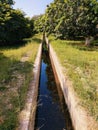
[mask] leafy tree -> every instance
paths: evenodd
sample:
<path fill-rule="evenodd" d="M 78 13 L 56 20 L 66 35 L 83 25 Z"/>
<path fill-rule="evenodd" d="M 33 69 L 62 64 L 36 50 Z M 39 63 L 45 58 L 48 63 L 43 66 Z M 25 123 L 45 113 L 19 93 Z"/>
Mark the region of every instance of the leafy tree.
<path fill-rule="evenodd" d="M 43 32 L 45 29 L 45 15 L 37 15 L 39 16 L 35 16 L 33 17 L 34 21 L 34 31 L 38 33 L 41 32 Z"/>
<path fill-rule="evenodd" d="M 44 23 L 45 27 L 46 31 L 50 34 L 50 33 L 54 33 L 56 36 L 57 37 L 63 39 L 73 39 L 79 37 L 84 37 L 86 40 L 86 45 L 88 45 L 90 44 L 90 40 L 96 35 L 96 27 L 98 24 L 98 1 L 96 0 L 54 0 L 54 2 L 50 4 L 47 8 L 46 12 L 43 18 L 44 18 Z M 42 19 L 38 20 L 42 23 L 41 21 Z"/>
<path fill-rule="evenodd" d="M 29 24 L 30 28 L 31 32 L 30 30 L 32 36 L 35 32 L 34 31 L 34 19 L 32 18 L 30 19 L 28 19 Z"/>
<path fill-rule="evenodd" d="M 33 33 L 33 31 L 34 25 L 33 27 L 34 22 L 30 19 L 25 17 L 24 11 L 23 13 L 21 10 L 16 10 L 11 7 L 11 6 L 13 3 L 13 1 L 11 0 L 5 0 L 3 1 L 4 0 L 0 1 L 0 44 L 5 44 L 3 43 L 12 44 L 16 42 L 21 40 L 26 37 L 30 37 Z"/>
<path fill-rule="evenodd" d="M 10 6 L 14 4 L 14 1 L 12 0 L 0 0 L 1 3 L 5 3 L 10 5 Z"/>
<path fill-rule="evenodd" d="M 97 0 L 72 0 L 74 1 L 68 0 L 69 10 L 70 13 L 69 14 L 70 19 L 69 20 L 70 25 L 68 25 L 70 33 L 71 31 L 72 33 L 70 34 L 74 37 L 84 37 L 86 41 L 85 42 L 86 45 L 90 45 L 91 40 L 93 40 L 93 38 L 96 34 L 96 27 L 98 23 L 98 4 Z"/>
<path fill-rule="evenodd" d="M 7 34 L 6 39 L 7 42 L 15 42 L 13 41 L 17 42 L 17 41 L 21 40 L 26 37 L 29 37 L 30 33 L 29 35 L 30 31 L 29 19 L 28 21 L 28 19 L 24 18 L 24 14 L 19 10 L 13 10 L 11 14 L 11 19 L 7 22 L 5 26 Z"/>
<path fill-rule="evenodd" d="M 0 2 L 0 41 L 3 41 L 4 42 L 6 38 L 6 23 L 11 19 L 11 15 L 10 15 L 12 11 L 12 10 L 9 4 L 4 3 Z"/>
<path fill-rule="evenodd" d="M 50 7 L 49 5 L 46 11 L 45 17 L 46 15 L 46 24 L 45 22 L 46 27 L 45 27 L 47 32 L 50 34 L 51 33 L 55 33 L 54 29 L 55 31 L 56 21 L 56 5 L 53 3 L 51 3 Z"/>
<path fill-rule="evenodd" d="M 84 0 L 83 2 L 80 0 L 81 3 L 78 7 L 78 18 L 76 19 L 77 21 L 77 26 L 79 29 L 80 35 L 84 36 L 86 40 L 86 43 L 84 44 L 88 45 L 90 44 L 90 40 L 93 39 L 90 37 L 94 37 L 96 34 L 96 27 L 98 23 L 98 1 L 96 0 Z"/>

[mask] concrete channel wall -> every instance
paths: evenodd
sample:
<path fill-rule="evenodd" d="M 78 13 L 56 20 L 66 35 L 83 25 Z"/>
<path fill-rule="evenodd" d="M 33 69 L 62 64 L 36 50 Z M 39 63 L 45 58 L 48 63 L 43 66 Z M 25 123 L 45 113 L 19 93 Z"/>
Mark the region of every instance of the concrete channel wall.
<path fill-rule="evenodd" d="M 78 100 L 76 95 L 71 86 L 73 85 L 69 82 L 69 81 L 67 77 L 63 74 L 63 70 L 60 64 L 58 59 L 57 58 L 56 54 L 52 47 L 49 43 L 47 37 L 46 39 L 46 43 L 49 50 L 49 54 L 52 66 L 55 76 L 56 79 L 58 84 L 60 84 L 59 87 L 60 85 L 63 92 L 66 103 L 68 107 L 72 122 L 74 129 L 75 130 L 90 130 L 89 127 L 90 124 L 87 123 L 87 116 L 85 112 L 80 106 L 79 104 L 79 100 Z"/>
<path fill-rule="evenodd" d="M 96 130 L 94 129 L 90 129 L 90 122 L 88 123 L 87 115 L 83 109 L 82 110 L 79 104 L 79 101 L 73 90 L 71 86 L 71 84 L 67 78 L 63 73 L 63 71 L 58 59 L 55 52 L 52 47 L 49 43 L 47 37 L 46 40 L 47 47 L 49 51 L 49 55 L 50 59 L 54 74 L 56 81 L 57 85 L 58 83 L 60 87 L 61 86 L 62 91 L 64 95 L 65 100 L 68 107 L 71 118 L 73 124 L 74 130 Z M 42 50 L 42 44 L 40 44 L 38 51 L 38 52 L 34 65 L 33 74 L 33 78 L 30 84 L 28 94 L 27 92 L 27 96 L 26 103 L 24 109 L 20 114 L 19 119 L 19 126 L 18 130 L 34 130 L 35 120 L 36 108 L 37 104 L 38 90 L 39 81 L 40 73 L 41 60 Z"/>
<path fill-rule="evenodd" d="M 37 104 L 38 90 L 39 80 L 40 72 L 41 60 L 42 48 L 42 44 L 40 44 L 38 51 L 37 57 L 36 57 L 34 65 L 33 72 L 32 71 L 33 75 L 32 80 L 31 80 L 28 93 L 27 92 L 27 97 L 24 109 L 22 111 L 19 116 L 19 126 L 18 130 L 34 130 L 35 120 L 36 108 Z"/>

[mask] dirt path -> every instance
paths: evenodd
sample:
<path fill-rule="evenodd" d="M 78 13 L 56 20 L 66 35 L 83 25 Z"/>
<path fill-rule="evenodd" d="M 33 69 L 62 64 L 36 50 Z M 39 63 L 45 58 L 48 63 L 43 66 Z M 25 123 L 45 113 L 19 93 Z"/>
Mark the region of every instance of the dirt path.
<path fill-rule="evenodd" d="M 27 73 L 21 72 L 19 68 L 25 69 L 25 65 L 27 61 L 28 62 L 29 59 L 32 54 L 31 50 L 30 52 L 29 50 L 21 59 L 20 61 L 15 64 L 13 65 L 15 66 L 11 66 L 10 71 L 11 71 L 10 78 L 8 81 L 3 80 L 1 84 L 0 85 L 1 87 L 2 85 L 2 90 L 0 92 L 0 126 L 5 123 L 6 126 L 6 122 L 7 123 L 11 124 L 11 120 L 13 124 L 13 119 L 15 124 L 15 120 L 16 122 L 17 118 L 16 116 L 14 120 L 14 117 L 15 116 L 20 112 L 23 106 L 21 99 L 22 100 L 23 100 L 21 96 L 26 96 L 21 94 L 22 88 L 23 87 L 25 86 L 26 74 Z"/>

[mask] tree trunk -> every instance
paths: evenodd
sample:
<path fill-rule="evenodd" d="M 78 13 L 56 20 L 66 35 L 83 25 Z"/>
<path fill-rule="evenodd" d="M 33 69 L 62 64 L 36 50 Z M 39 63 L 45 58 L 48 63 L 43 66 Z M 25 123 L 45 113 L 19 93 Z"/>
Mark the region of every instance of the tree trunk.
<path fill-rule="evenodd" d="M 85 46 L 90 46 L 90 37 L 86 37 L 85 40 Z"/>
<path fill-rule="evenodd" d="M 94 38 L 92 37 L 86 37 L 85 40 L 85 46 L 90 46 L 90 45 Z"/>

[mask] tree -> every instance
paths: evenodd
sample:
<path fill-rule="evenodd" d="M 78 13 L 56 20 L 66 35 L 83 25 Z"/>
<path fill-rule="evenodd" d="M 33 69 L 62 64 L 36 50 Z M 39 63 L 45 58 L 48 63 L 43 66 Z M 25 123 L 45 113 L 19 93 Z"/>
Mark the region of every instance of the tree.
<path fill-rule="evenodd" d="M 50 34 L 53 33 L 55 33 L 56 19 L 56 5 L 53 3 L 51 3 L 49 7 L 48 5 L 48 8 L 47 8 L 45 16 L 47 17 L 45 17 L 46 19 L 46 24 L 45 22 L 46 27 L 45 27 L 47 32 Z"/>
<path fill-rule="evenodd" d="M 14 2 L 13 0 L 0 0 L 1 3 L 5 3 L 11 6 L 12 4 L 13 6 Z"/>
<path fill-rule="evenodd" d="M 25 17 L 25 13 L 20 10 L 16 10 L 11 7 L 11 6 L 13 3 L 13 1 L 11 0 L 5 0 L 3 1 L 4 0 L 0 1 L 0 44 L 6 44 L 4 43 L 11 44 L 15 43 L 23 39 L 24 38 L 29 37 L 33 34 L 33 30 L 34 26 L 33 27 L 34 22 L 30 19 Z"/>
<path fill-rule="evenodd" d="M 26 18 L 24 18 L 24 14 L 19 10 L 12 10 L 12 13 L 10 14 L 11 18 L 9 21 L 8 20 L 5 26 L 7 35 L 6 40 L 6 41 L 11 43 L 12 41 L 12 43 L 15 42 L 22 40 L 22 39 L 30 36 L 31 35 L 30 32 L 31 32 L 30 29 L 30 24 L 28 19 Z"/>
<path fill-rule="evenodd" d="M 88 45 L 90 45 L 90 41 L 92 40 L 92 37 L 94 37 L 96 33 L 96 27 L 98 23 L 98 1 L 96 0 L 83 0 L 83 3 L 82 1 L 78 8 L 78 13 L 79 15 L 77 19 L 77 27 L 79 28 L 80 34 L 80 35 L 84 36 L 86 40 L 85 44 Z"/>
<path fill-rule="evenodd" d="M 35 19 L 34 22 L 34 28 L 35 32 L 40 33 L 38 32 L 43 32 L 45 29 L 45 22 L 46 18 L 45 20 L 45 15 L 39 15 L 35 17 L 32 18 Z"/>
<path fill-rule="evenodd" d="M 4 42 L 6 38 L 6 23 L 11 19 L 11 15 L 10 15 L 12 10 L 9 4 L 8 4 L 4 2 L 4 3 L 0 1 L 0 41 L 2 42 L 3 41 Z"/>
<path fill-rule="evenodd" d="M 92 38 L 93 37 L 95 36 L 96 32 L 96 27 L 98 24 L 98 1 L 96 0 L 54 0 L 54 2 L 50 4 L 47 8 L 46 12 L 44 16 L 45 20 L 44 20 L 45 22 L 46 30 L 49 34 L 53 33 L 57 36 L 56 37 L 63 39 L 74 39 L 78 37 L 84 37 L 86 40 L 86 45 L 89 45 Z"/>

